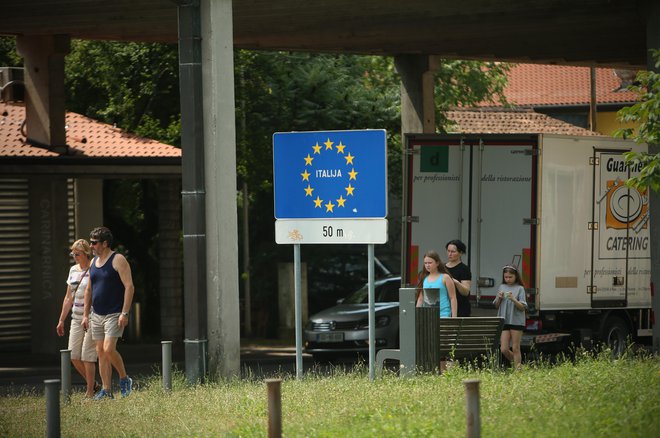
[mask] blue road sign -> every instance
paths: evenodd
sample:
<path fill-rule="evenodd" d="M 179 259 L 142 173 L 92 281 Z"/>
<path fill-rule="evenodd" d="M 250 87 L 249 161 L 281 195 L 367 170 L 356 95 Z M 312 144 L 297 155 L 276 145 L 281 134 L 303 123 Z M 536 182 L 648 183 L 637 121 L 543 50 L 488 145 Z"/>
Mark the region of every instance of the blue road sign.
<path fill-rule="evenodd" d="M 357 130 L 355 131 L 333 131 L 274 133 L 273 141 L 275 219 L 308 219 L 385 218 L 387 214 L 386 135 L 385 130 Z"/>

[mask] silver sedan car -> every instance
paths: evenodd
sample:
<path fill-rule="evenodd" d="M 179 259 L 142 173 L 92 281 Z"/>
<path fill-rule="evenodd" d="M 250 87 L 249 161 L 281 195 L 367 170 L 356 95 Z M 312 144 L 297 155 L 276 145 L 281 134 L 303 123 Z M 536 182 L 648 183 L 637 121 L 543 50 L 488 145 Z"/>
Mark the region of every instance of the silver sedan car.
<path fill-rule="evenodd" d="M 312 315 L 304 330 L 305 352 L 313 355 L 315 359 L 346 353 L 368 352 L 369 329 L 368 324 L 368 284 L 365 285 L 342 300 L 337 305 Z M 401 283 L 401 278 L 397 276 L 380 279 L 375 281 L 375 318 L 376 326 L 375 335 L 376 349 L 398 348 L 399 322 L 399 290 Z"/>

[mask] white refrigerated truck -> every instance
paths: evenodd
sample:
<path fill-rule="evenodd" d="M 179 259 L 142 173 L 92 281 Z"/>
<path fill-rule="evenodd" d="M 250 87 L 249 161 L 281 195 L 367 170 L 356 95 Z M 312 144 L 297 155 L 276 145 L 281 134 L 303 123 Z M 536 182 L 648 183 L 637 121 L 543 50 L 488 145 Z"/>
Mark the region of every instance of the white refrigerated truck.
<path fill-rule="evenodd" d="M 472 315 L 494 313 L 492 301 L 502 280 L 502 266 L 515 263 L 523 274 L 529 307 L 523 347 L 558 346 L 572 340 L 585 346 L 600 340 L 621 351 L 630 335 L 635 340 L 651 339 L 651 319 L 649 206 L 647 192 L 625 186 L 625 181 L 640 170 L 626 166 L 622 154 L 628 150 L 645 151 L 647 146 L 601 136 L 523 135 L 406 135 L 404 156 L 403 279 L 403 284 L 415 284 L 425 250 L 436 249 L 443 257 L 446 242 L 458 238 L 466 243 L 468 250 L 463 259 L 472 270 Z"/>

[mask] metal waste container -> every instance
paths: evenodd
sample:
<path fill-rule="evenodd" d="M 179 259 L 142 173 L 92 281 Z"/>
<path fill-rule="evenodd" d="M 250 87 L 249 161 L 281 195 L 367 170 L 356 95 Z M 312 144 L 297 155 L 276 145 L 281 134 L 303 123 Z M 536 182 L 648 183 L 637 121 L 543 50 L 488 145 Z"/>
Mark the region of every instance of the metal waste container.
<path fill-rule="evenodd" d="M 204 383 L 206 379 L 207 369 L 207 356 L 206 352 L 207 346 L 207 339 L 196 340 L 184 339 L 185 355 L 185 371 L 188 384 L 193 385 L 200 383 Z"/>

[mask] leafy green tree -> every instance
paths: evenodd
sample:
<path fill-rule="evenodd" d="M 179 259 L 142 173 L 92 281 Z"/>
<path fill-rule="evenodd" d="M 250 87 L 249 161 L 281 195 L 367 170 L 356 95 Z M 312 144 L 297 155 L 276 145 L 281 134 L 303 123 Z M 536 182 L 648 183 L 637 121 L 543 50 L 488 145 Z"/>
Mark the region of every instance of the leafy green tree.
<path fill-rule="evenodd" d="M 636 143 L 660 144 L 660 74 L 652 71 L 639 72 L 635 83 L 627 88 L 638 94 L 638 102 L 629 107 L 622 108 L 618 113 L 619 120 L 623 122 L 633 122 L 638 124 L 638 129 L 628 128 L 617 130 L 615 136 L 633 139 Z M 631 178 L 627 183 L 630 186 L 640 188 L 650 188 L 657 192 L 660 188 L 660 153 L 652 154 L 647 153 L 627 152 L 625 156 L 626 162 L 630 165 L 642 164 L 640 175 Z M 652 49 L 653 56 L 656 61 L 655 66 L 656 70 L 660 70 L 660 50 Z"/>
<path fill-rule="evenodd" d="M 436 75 L 437 81 L 435 89 L 435 98 L 438 129 L 442 132 L 446 132 L 449 122 L 446 117 L 446 112 L 454 107 L 473 107 L 483 102 L 508 104 L 503 91 L 507 84 L 507 74 L 510 69 L 510 65 L 505 63 L 455 60 L 442 60 Z"/>
<path fill-rule="evenodd" d="M 269 190 L 272 178 L 271 162 L 260 157 L 269 156 L 273 131 L 385 128 L 388 132 L 390 180 L 399 181 L 401 176 L 399 77 L 395 70 L 392 58 L 376 56 L 320 55 L 297 53 L 236 51 L 236 86 L 239 163 L 239 177 L 248 179 L 251 187 Z M 497 99 L 505 101 L 503 94 L 508 68 L 507 64 L 470 61 L 443 61 L 436 76 L 437 80 L 435 93 L 440 131 L 447 124 L 445 112 L 454 106 L 472 106 L 479 102 Z"/>
<path fill-rule="evenodd" d="M 178 89 L 178 62 L 176 45 L 152 43 L 137 43 L 73 40 L 70 54 L 66 58 L 65 84 L 67 91 L 67 108 L 95 119 L 112 124 L 133 133 L 175 145 L 180 144 L 180 125 Z"/>
<path fill-rule="evenodd" d="M 16 42 L 14 37 L 0 37 L 0 67 L 22 67 L 22 60 L 16 51 Z"/>

